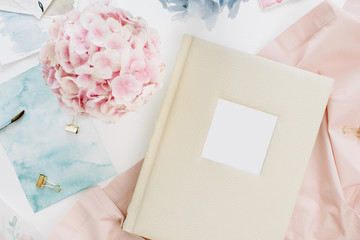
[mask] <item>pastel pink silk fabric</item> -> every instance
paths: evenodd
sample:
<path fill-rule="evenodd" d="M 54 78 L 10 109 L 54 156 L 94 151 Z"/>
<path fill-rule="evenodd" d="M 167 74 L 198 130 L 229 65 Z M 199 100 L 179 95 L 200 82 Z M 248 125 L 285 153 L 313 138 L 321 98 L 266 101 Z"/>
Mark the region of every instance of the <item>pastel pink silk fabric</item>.
<path fill-rule="evenodd" d="M 360 121 L 360 19 L 360 0 L 349 0 L 343 10 L 325 1 L 293 25 L 262 50 L 258 55 L 330 77 L 335 79 L 335 86 L 327 107 L 318 136 L 285 239 L 294 240 L 360 240 L 360 138 L 350 135 L 343 135 L 343 126 L 359 127 Z M 73 207 L 48 238 L 50 240 L 138 240 L 143 239 L 125 232 L 121 228 L 128 208 L 142 163 L 140 162 L 115 180 L 104 189 L 98 188 L 93 189 Z"/>
<path fill-rule="evenodd" d="M 360 240 L 360 138 L 350 135 L 343 135 L 343 126 L 358 128 L 360 124 L 360 17 L 360 0 L 351 0 L 341 9 L 327 2 L 321 4 L 293 25 L 262 50 L 258 55 L 280 62 L 333 78 L 335 83 L 310 161 L 297 201 L 286 237 L 289 240 Z"/>
<path fill-rule="evenodd" d="M 103 189 L 97 187 L 89 192 L 77 203 L 73 207 L 61 221 L 52 233 L 48 236 L 47 240 L 143 240 L 143 238 L 130 234 L 122 230 L 122 225 L 127 213 L 127 209 L 132 197 L 139 173 L 142 165 L 142 160 L 126 172 L 118 177 Z"/>

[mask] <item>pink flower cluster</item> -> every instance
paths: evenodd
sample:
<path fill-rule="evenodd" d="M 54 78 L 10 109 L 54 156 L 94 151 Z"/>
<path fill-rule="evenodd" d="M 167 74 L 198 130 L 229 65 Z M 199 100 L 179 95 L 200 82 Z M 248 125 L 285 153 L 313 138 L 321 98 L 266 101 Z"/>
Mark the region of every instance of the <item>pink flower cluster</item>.
<path fill-rule="evenodd" d="M 156 31 L 149 27 L 143 19 L 134 17 L 124 10 L 107 5 L 88 7 L 81 12 L 73 11 L 55 20 L 49 30 L 49 38 L 46 44 L 42 47 L 39 59 L 44 77 L 46 83 L 58 99 L 60 107 L 66 112 L 73 115 L 79 114 L 103 119 L 107 121 L 114 122 L 124 114 L 136 110 L 145 103 L 162 85 L 165 65 L 159 52 L 160 48 L 160 40 Z"/>

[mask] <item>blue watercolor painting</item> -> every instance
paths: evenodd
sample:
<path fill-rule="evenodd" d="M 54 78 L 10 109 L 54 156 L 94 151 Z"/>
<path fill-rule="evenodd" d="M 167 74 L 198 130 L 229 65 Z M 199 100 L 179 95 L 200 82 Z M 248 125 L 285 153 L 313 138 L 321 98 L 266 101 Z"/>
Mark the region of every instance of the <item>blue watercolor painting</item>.
<path fill-rule="evenodd" d="M 22 110 L 26 110 L 24 116 L 17 121 L 0 131 L 0 140 L 14 168 L 25 193 L 34 211 L 36 212 L 65 198 L 116 174 L 115 170 L 102 144 L 94 126 L 90 119 L 78 119 L 77 123 L 80 127 L 78 135 L 64 131 L 65 125 L 71 121 L 71 117 L 63 114 L 58 105 L 57 100 L 45 84 L 39 66 L 38 66 L 0 85 L 0 124 L 11 119 Z M 39 188 L 35 185 L 40 174 L 46 175 L 51 182 L 62 185 L 62 189 L 60 193 L 48 188 Z"/>
<path fill-rule="evenodd" d="M 41 46 L 45 43 L 48 37 L 47 36 L 46 28 L 41 26 L 40 22 L 34 17 L 30 15 L 0 11 L 0 62 L 3 64 L 12 62 L 20 59 L 30 55 L 40 50 Z"/>
<path fill-rule="evenodd" d="M 4 201 L 0 200 L 0 240 L 43 240 L 46 238 L 36 230 L 27 222 L 5 203 Z"/>

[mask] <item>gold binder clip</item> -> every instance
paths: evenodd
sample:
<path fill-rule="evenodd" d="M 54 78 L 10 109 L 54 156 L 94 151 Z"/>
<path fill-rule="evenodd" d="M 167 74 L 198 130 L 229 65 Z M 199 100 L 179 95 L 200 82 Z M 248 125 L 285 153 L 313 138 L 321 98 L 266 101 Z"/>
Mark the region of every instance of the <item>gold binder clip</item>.
<path fill-rule="evenodd" d="M 64 130 L 71 133 L 76 134 L 77 134 L 79 130 L 79 126 L 75 125 L 77 124 L 76 118 L 74 117 L 73 116 L 71 123 L 66 125 L 65 129 Z"/>
<path fill-rule="evenodd" d="M 60 192 L 62 190 L 62 186 L 58 184 L 55 184 L 49 181 L 47 181 L 47 176 L 46 176 L 42 174 L 40 174 L 36 184 L 37 187 L 42 188 L 46 187 L 54 189 L 56 192 Z"/>
<path fill-rule="evenodd" d="M 354 135 L 360 137 L 360 129 L 358 128 L 353 128 L 346 126 L 343 129 L 343 133 L 346 135 Z"/>

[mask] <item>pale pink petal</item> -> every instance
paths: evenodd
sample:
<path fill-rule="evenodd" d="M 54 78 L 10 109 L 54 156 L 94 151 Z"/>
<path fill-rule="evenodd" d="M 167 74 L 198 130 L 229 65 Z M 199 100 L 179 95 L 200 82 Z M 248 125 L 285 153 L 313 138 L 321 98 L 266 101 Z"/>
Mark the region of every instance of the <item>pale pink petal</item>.
<path fill-rule="evenodd" d="M 129 48 L 129 43 L 125 40 L 122 38 L 122 34 L 120 33 L 113 33 L 109 35 L 108 35 L 105 40 L 105 47 L 108 49 L 113 49 L 119 51 L 124 51 L 124 50 Z"/>
<path fill-rule="evenodd" d="M 134 50 L 130 53 L 122 57 L 124 58 L 121 64 L 122 68 L 122 73 L 130 73 L 136 71 L 142 71 L 145 69 L 146 65 L 144 58 L 144 52 L 139 49 L 135 50 Z"/>
<path fill-rule="evenodd" d="M 106 40 L 107 35 L 111 34 L 111 32 L 108 26 L 104 20 L 100 18 L 99 18 L 90 23 L 88 30 L 89 30 L 88 36 L 87 36 L 90 42 L 92 42 L 94 45 L 102 47 L 104 46 L 105 38 Z"/>
<path fill-rule="evenodd" d="M 87 39 L 88 30 L 85 29 L 82 25 L 77 22 L 78 23 L 71 24 L 68 28 L 68 32 L 67 34 L 70 38 L 70 50 L 71 50 L 79 54 L 81 54 L 85 53 L 90 46 L 90 42 Z"/>
<path fill-rule="evenodd" d="M 69 49 L 69 45 L 67 41 L 63 40 L 58 42 L 57 43 L 55 47 L 56 56 L 56 60 L 58 61 L 65 71 L 69 73 L 72 72 L 73 68 L 70 62 L 69 56 L 70 58 Z"/>
<path fill-rule="evenodd" d="M 79 75 L 76 79 L 76 83 L 78 87 L 83 88 L 89 88 L 93 83 L 93 81 L 91 75 L 85 74 L 81 74 L 83 75 Z"/>
<path fill-rule="evenodd" d="M 122 20 L 127 23 L 135 23 L 136 21 L 136 20 L 132 15 L 130 12 L 125 11 L 121 10 L 122 11 L 118 11 L 117 13 L 120 20 Z"/>
<path fill-rule="evenodd" d="M 49 28 L 48 33 L 49 39 L 53 40 L 57 40 L 59 38 L 60 34 L 60 29 L 64 23 L 65 21 L 65 19 L 60 17 L 60 18 L 55 19 L 54 18 L 53 23 Z"/>
<path fill-rule="evenodd" d="M 50 69 L 48 77 L 46 82 L 52 89 L 56 89 L 60 87 L 60 85 L 56 78 L 55 77 L 55 69 Z"/>
<path fill-rule="evenodd" d="M 61 18 L 74 21 L 79 21 L 80 17 L 80 15 L 81 15 L 79 11 L 74 10 L 72 11 L 71 11 L 67 13 L 66 12 L 65 18 L 63 17 Z"/>
<path fill-rule="evenodd" d="M 56 59 L 60 62 L 64 62 L 69 61 L 69 45 L 67 41 L 63 40 L 58 42 L 57 43 L 55 47 L 56 52 L 58 59 Z"/>
<path fill-rule="evenodd" d="M 96 66 L 95 69 L 94 75 L 99 78 L 104 79 L 110 79 L 112 76 L 112 70 L 110 66 Z"/>
<path fill-rule="evenodd" d="M 87 90 L 83 89 L 79 91 L 78 96 L 78 102 L 80 107 L 81 107 L 83 113 L 86 110 L 85 107 L 86 104 L 89 99 L 87 96 Z"/>
<path fill-rule="evenodd" d="M 142 96 L 144 98 L 148 98 L 149 96 L 153 96 L 155 92 L 157 92 L 159 90 L 159 86 L 156 84 L 148 84 L 150 85 L 146 85 L 143 89 Z"/>
<path fill-rule="evenodd" d="M 78 67 L 74 69 L 74 71 L 77 75 L 86 74 L 90 75 L 94 73 L 94 68 L 89 66 L 90 65 L 85 64 L 83 65 Z"/>
<path fill-rule="evenodd" d="M 101 105 L 105 103 L 106 101 L 106 99 L 102 99 L 98 101 L 96 101 L 90 100 L 86 102 L 85 107 L 87 111 L 87 113 L 94 117 L 99 118 L 104 118 L 103 114 L 101 112 Z"/>
<path fill-rule="evenodd" d="M 143 84 L 147 84 L 151 79 L 147 75 L 146 76 L 144 72 L 137 72 L 133 73 L 133 74 L 137 80 Z"/>
<path fill-rule="evenodd" d="M 90 42 L 90 46 L 87 52 L 88 56 L 91 56 L 95 53 L 101 51 L 101 47 L 99 47 L 91 43 Z"/>
<path fill-rule="evenodd" d="M 69 50 L 70 55 L 69 60 L 73 68 L 75 68 L 81 66 L 87 62 L 87 56 L 81 55 L 80 55 L 74 51 Z"/>
<path fill-rule="evenodd" d="M 75 98 L 71 99 L 71 105 L 74 110 L 79 113 L 80 111 L 80 113 L 84 112 L 84 109 L 80 102 L 78 97 L 73 97 Z"/>
<path fill-rule="evenodd" d="M 121 30 L 123 27 L 120 21 L 119 21 L 115 19 L 110 17 L 110 18 L 107 19 L 106 22 L 107 23 L 109 27 L 112 32 L 117 32 L 121 31 Z"/>
<path fill-rule="evenodd" d="M 80 22 L 81 24 L 85 29 L 89 29 L 90 24 L 94 21 L 101 18 L 99 15 L 93 12 L 83 12 L 85 13 L 81 14 L 80 18 Z"/>
<path fill-rule="evenodd" d="M 68 75 L 61 66 L 58 68 L 56 68 L 55 78 L 60 82 L 61 82 L 62 78 L 66 76 L 68 76 Z"/>
<path fill-rule="evenodd" d="M 71 36 L 70 39 L 70 48 L 75 52 L 78 54 L 83 54 L 87 52 L 90 47 L 90 43 L 87 41 L 83 39 L 79 38 L 75 36 Z"/>
<path fill-rule="evenodd" d="M 161 56 L 158 54 L 156 54 L 152 56 L 150 60 L 147 61 L 147 64 L 145 70 L 147 74 L 153 82 L 157 82 L 162 80 L 165 74 L 165 64 L 164 66 Z"/>
<path fill-rule="evenodd" d="M 72 95 L 78 94 L 79 90 L 79 89 L 75 82 L 75 78 L 68 76 L 63 78 L 62 77 L 61 84 L 60 82 L 61 87 L 67 94 Z"/>
<path fill-rule="evenodd" d="M 143 32 L 142 31 L 142 30 L 138 30 L 141 31 L 138 35 L 137 36 L 136 38 L 133 38 L 132 47 L 133 49 L 137 49 L 142 50 L 144 48 L 147 41 L 147 34 Z"/>
<path fill-rule="evenodd" d="M 156 51 L 155 52 L 160 50 L 160 38 L 158 34 L 155 30 L 151 29 L 150 32 L 149 36 L 148 41 L 145 47 L 152 51 Z"/>
<path fill-rule="evenodd" d="M 94 53 L 91 59 L 91 63 L 94 67 L 95 70 L 94 73 L 95 76 L 103 79 L 108 79 L 112 77 L 113 72 L 119 71 L 121 68 L 121 59 L 120 55 L 117 51 L 113 50 L 105 50 L 105 51 Z"/>
<path fill-rule="evenodd" d="M 110 115 L 114 113 L 116 109 L 112 104 L 110 100 L 106 102 L 101 105 L 100 104 L 100 109 L 101 113 L 105 115 L 106 116 Z"/>
<path fill-rule="evenodd" d="M 133 72 L 143 72 L 145 70 L 146 64 L 144 59 L 141 59 L 133 61 L 132 62 L 130 66 L 130 71 Z"/>
<path fill-rule="evenodd" d="M 98 100 L 96 99 L 98 98 L 100 100 L 107 97 L 109 95 L 109 91 L 105 90 L 101 84 L 96 84 L 95 88 L 94 89 L 89 91 L 88 93 L 88 97 L 90 98 L 94 98 L 94 101 Z M 99 98 L 100 95 L 103 98 Z"/>
<path fill-rule="evenodd" d="M 39 56 L 39 60 L 42 65 L 54 64 L 56 62 L 55 55 L 55 42 L 51 41 L 48 41 L 41 49 Z"/>
<path fill-rule="evenodd" d="M 101 85 L 104 90 L 108 92 L 111 92 L 112 90 L 112 89 L 108 81 L 101 84 Z"/>
<path fill-rule="evenodd" d="M 140 93 L 142 89 L 142 85 L 141 82 L 137 81 L 135 77 L 133 75 L 127 74 L 129 75 L 124 75 L 117 77 L 116 78 L 112 80 L 111 85 L 112 89 L 112 93 L 116 100 L 123 101 L 130 101 L 134 99 Z"/>

